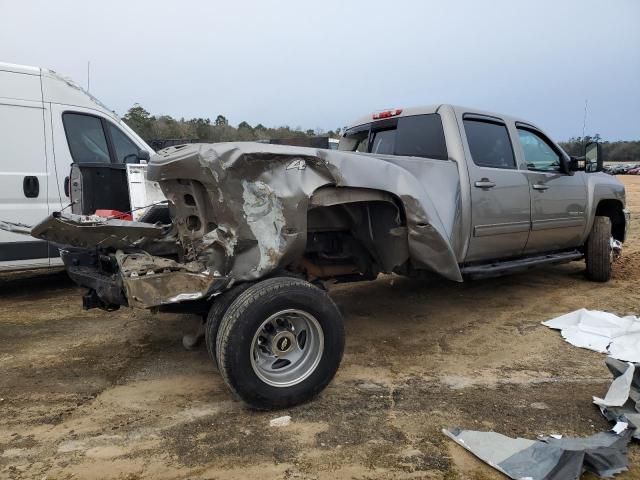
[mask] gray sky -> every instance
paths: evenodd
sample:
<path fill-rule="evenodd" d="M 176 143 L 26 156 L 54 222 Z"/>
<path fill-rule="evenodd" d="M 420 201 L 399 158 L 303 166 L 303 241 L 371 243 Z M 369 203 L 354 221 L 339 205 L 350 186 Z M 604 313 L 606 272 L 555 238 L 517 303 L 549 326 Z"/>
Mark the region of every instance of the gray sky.
<path fill-rule="evenodd" d="M 582 133 L 584 102 L 588 99 L 587 134 L 599 133 L 606 139 L 640 139 L 640 0 L 538 0 L 534 2 L 477 0 L 403 1 L 267 1 L 72 1 L 0 0 L 3 21 L 0 30 L 0 61 L 48 67 L 86 86 L 86 62 L 91 59 L 91 92 L 121 115 L 136 101 L 152 113 L 186 117 L 226 115 L 233 125 L 245 120 L 251 124 L 284 125 L 331 129 L 345 125 L 355 118 L 381 108 L 441 103 L 455 103 L 519 116 L 536 123 L 559 141 Z"/>

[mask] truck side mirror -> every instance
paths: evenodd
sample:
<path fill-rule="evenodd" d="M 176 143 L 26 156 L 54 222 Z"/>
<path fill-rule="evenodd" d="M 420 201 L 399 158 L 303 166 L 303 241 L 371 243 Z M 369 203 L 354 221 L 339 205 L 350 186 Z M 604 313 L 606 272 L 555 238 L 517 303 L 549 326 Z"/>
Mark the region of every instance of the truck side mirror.
<path fill-rule="evenodd" d="M 601 145 L 597 142 L 591 142 L 586 145 L 585 150 L 585 172 L 598 172 L 603 170 L 603 158 L 601 150 Z"/>

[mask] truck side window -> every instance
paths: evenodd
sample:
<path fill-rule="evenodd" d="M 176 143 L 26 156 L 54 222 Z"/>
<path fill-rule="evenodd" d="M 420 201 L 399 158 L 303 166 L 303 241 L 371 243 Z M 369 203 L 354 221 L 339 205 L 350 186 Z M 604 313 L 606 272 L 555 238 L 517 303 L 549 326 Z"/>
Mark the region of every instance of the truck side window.
<path fill-rule="evenodd" d="M 424 114 L 402 117 L 382 122 L 377 122 L 353 128 L 345 133 L 339 144 L 339 150 L 366 152 L 377 154 L 423 157 L 427 158 L 447 160 L 448 155 L 442 122 L 440 114 Z M 371 130 L 371 140 L 369 145 L 369 130 Z"/>
<path fill-rule="evenodd" d="M 75 163 L 110 163 L 110 160 L 106 137 L 103 129 L 101 120 L 95 116 L 73 113 L 65 113 L 63 116 L 63 122 L 70 151 L 73 159 Z"/>
<path fill-rule="evenodd" d="M 470 119 L 464 119 L 463 121 L 472 159 L 475 164 L 482 167 L 487 167 L 509 169 L 516 169 L 516 164 L 515 159 L 509 135 L 506 126 L 503 124 L 480 120 Z"/>
<path fill-rule="evenodd" d="M 535 133 L 529 130 L 518 128 L 519 139 L 521 144 L 528 170 L 555 172 L 561 171 L 560 155 L 547 143 L 547 141 Z"/>
<path fill-rule="evenodd" d="M 372 140 L 371 153 L 377 154 L 390 155 L 395 155 L 396 129 L 388 129 L 386 130 L 379 130 L 374 132 L 372 136 Z"/>
<path fill-rule="evenodd" d="M 139 151 L 139 149 L 119 128 L 108 122 L 109 133 L 110 131 L 113 146 L 115 151 L 116 163 L 136 163 Z"/>
<path fill-rule="evenodd" d="M 398 118 L 397 135 L 395 149 L 395 155 L 414 156 L 447 160 L 448 155 L 442 122 L 441 118 L 439 114 L 425 114 Z"/>

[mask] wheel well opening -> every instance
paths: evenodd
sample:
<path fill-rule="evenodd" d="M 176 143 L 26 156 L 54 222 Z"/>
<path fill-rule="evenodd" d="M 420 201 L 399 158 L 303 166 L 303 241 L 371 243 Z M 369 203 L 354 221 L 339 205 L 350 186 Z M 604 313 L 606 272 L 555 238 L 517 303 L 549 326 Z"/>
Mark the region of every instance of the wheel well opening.
<path fill-rule="evenodd" d="M 311 275 L 320 278 L 360 279 L 375 278 L 379 272 L 389 272 L 406 261 L 408 254 L 406 220 L 401 205 L 387 199 L 371 199 L 364 201 L 354 201 L 328 205 L 312 206 L 307 212 L 307 242 L 303 258 L 302 270 Z"/>
<path fill-rule="evenodd" d="M 624 241 L 625 231 L 625 220 L 623 210 L 623 206 L 621 202 L 617 200 L 602 200 L 598 205 L 596 211 L 596 216 L 605 216 L 610 218 L 612 226 L 612 236 L 617 240 Z"/>

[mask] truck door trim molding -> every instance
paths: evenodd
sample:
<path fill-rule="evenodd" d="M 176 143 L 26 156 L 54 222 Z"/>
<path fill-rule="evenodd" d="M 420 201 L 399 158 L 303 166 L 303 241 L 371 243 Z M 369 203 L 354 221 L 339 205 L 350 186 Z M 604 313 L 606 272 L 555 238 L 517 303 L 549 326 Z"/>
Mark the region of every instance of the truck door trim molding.
<path fill-rule="evenodd" d="M 478 225 L 474 227 L 474 237 L 480 237 L 504 234 L 528 232 L 530 228 L 530 221 L 521 221 L 519 222 L 514 222 L 494 224 Z"/>
<path fill-rule="evenodd" d="M 553 219 L 536 220 L 532 222 L 532 231 L 538 231 L 548 229 L 575 227 L 583 226 L 585 222 L 584 218 L 579 218 L 574 216 L 574 217 L 553 218 Z M 576 214 L 572 212 L 571 214 Z"/>

